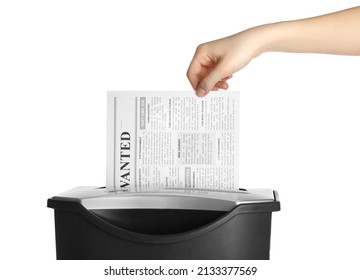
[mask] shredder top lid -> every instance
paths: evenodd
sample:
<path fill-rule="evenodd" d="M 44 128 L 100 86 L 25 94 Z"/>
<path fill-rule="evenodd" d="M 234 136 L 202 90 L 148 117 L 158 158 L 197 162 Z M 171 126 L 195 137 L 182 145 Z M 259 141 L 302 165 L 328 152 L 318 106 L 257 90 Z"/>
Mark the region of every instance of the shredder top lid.
<path fill-rule="evenodd" d="M 177 189 L 163 188 L 156 191 L 144 191 L 138 192 L 124 191 L 108 192 L 105 187 L 78 187 L 58 195 L 50 199 L 53 203 L 47 205 L 52 208 L 56 208 L 56 201 L 70 201 L 79 203 L 88 210 L 103 209 L 180 209 L 228 211 L 239 205 L 250 205 L 257 204 L 261 205 L 265 204 L 275 206 L 268 208 L 271 212 L 279 210 L 279 202 L 277 192 L 270 189 L 240 189 L 236 191 L 205 189 Z"/>

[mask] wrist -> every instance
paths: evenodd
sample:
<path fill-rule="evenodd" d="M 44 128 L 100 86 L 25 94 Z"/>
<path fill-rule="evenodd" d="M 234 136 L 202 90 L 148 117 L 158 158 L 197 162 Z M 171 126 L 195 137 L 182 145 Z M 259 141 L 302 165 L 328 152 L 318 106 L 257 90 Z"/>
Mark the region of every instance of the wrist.
<path fill-rule="evenodd" d="M 308 30 L 304 30 L 304 24 L 299 24 L 299 21 L 287 21 L 281 22 L 273 23 L 257 27 L 261 30 L 261 35 L 263 39 L 261 49 L 262 52 L 299 52 L 303 46 L 300 42 L 301 42 L 302 34 L 306 34 Z"/>
<path fill-rule="evenodd" d="M 282 29 L 281 23 L 272 23 L 270 24 L 269 24 L 258 26 L 254 28 L 254 32 L 256 32 L 258 39 L 258 51 L 259 55 L 266 52 L 279 51 L 283 42 L 282 43 L 283 37 L 282 39 L 284 31 Z"/>
<path fill-rule="evenodd" d="M 250 54 L 253 59 L 263 53 L 273 51 L 275 50 L 279 35 L 276 35 L 278 27 L 274 24 L 265 24 L 267 25 L 262 25 L 251 28 L 239 33 L 239 39 L 243 42 L 244 38 L 250 48 L 251 52 Z"/>

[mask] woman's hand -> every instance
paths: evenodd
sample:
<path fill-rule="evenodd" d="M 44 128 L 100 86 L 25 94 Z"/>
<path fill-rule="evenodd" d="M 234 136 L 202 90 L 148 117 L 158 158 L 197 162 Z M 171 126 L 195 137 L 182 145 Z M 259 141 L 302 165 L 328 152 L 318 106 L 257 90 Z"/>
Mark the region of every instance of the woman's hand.
<path fill-rule="evenodd" d="M 241 69 L 245 66 L 254 58 L 262 53 L 267 51 L 290 52 L 315 53 L 335 54 L 344 55 L 360 55 L 360 7 L 355 7 L 349 9 L 316 17 L 299 20 L 275 23 L 255 27 L 222 39 L 213 41 L 199 45 L 191 62 L 187 72 L 187 76 L 197 95 L 201 97 L 206 95 L 212 90 L 224 89 L 228 88 L 227 80 L 231 78 L 233 74 Z"/>
<path fill-rule="evenodd" d="M 191 62 L 187 72 L 187 76 L 198 97 L 203 97 L 212 90 L 224 89 L 228 88 L 227 80 L 231 78 L 233 74 L 241 69 L 251 61 L 255 57 L 261 53 L 262 40 L 261 39 L 261 27 L 250 29 L 225 38 L 199 45 Z"/>

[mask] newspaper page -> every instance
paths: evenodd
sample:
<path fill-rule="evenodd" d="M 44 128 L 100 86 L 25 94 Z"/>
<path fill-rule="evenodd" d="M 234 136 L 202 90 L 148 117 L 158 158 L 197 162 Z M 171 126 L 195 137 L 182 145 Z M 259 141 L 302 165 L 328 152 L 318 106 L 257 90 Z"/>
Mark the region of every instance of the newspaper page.
<path fill-rule="evenodd" d="M 239 92 L 213 92 L 202 98 L 197 97 L 194 92 L 150 92 L 146 91 L 134 92 L 108 92 L 107 159 L 107 176 L 106 185 L 108 191 L 135 191 L 139 192 L 156 191 L 175 189 L 192 189 L 223 190 L 230 191 L 238 188 L 239 142 Z"/>

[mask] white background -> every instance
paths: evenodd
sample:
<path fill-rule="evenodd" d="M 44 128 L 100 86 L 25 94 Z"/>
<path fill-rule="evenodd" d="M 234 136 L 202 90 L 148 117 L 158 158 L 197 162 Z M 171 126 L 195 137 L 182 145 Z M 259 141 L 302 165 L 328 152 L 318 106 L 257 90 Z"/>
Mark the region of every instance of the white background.
<path fill-rule="evenodd" d="M 259 24 L 318 15 L 357 5 L 360 1 L 333 1 L 317 0 L 287 1 L 283 0 L 223 1 L 14 1 L 0 1 L 0 180 L 1 191 L 0 216 L 1 230 L 0 247 L 2 279 L 25 279 L 34 277 L 56 279 L 103 279 L 103 269 L 109 265 L 139 267 L 146 265 L 177 267 L 205 265 L 258 265 L 258 273 L 254 279 L 325 279 L 331 276 L 352 279 L 359 277 L 360 232 L 359 228 L 360 144 L 360 57 L 347 57 L 324 55 L 267 53 L 254 60 L 250 65 L 234 76 L 230 83 L 231 90 L 240 90 L 241 110 L 240 176 L 242 187 L 272 188 L 279 191 L 282 210 L 273 214 L 271 260 L 259 262 L 138 262 L 130 261 L 56 262 L 53 210 L 46 207 L 47 198 L 77 186 L 105 186 L 106 120 L 106 90 L 191 90 L 185 75 L 189 63 L 198 44 L 234 33 Z"/>

